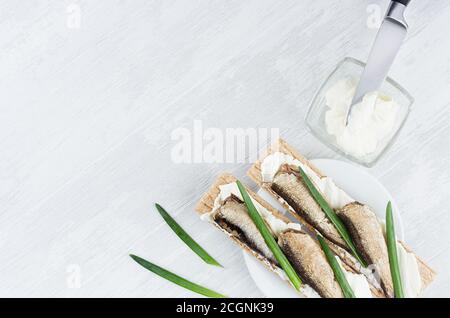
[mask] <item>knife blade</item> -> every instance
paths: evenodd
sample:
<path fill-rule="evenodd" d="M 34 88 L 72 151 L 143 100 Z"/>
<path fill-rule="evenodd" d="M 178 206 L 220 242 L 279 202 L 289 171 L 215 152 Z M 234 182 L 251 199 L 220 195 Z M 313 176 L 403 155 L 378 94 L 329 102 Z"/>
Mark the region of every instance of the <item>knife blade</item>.
<path fill-rule="evenodd" d="M 378 90 L 381 85 L 384 81 L 407 34 L 408 25 L 404 17 L 404 12 L 410 0 L 399 0 L 392 1 L 380 28 L 377 35 L 366 65 L 357 87 L 356 91 L 351 104 L 349 107 L 346 118 L 346 124 L 348 123 L 348 119 L 352 106 L 360 102 L 367 93 Z"/>

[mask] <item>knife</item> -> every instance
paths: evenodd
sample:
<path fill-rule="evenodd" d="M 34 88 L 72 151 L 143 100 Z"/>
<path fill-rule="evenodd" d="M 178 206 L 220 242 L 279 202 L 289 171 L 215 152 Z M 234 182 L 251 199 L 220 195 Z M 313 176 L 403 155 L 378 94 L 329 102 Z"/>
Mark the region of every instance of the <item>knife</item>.
<path fill-rule="evenodd" d="M 368 93 L 378 90 L 381 85 L 384 81 L 403 42 L 407 33 L 408 25 L 404 16 L 404 11 L 411 0 L 393 0 L 390 4 L 385 17 L 379 30 L 376 39 L 374 43 L 365 68 L 361 77 L 351 104 L 348 109 L 346 116 L 346 123 L 347 125 L 349 115 L 353 106 L 361 101 L 364 96 Z"/>

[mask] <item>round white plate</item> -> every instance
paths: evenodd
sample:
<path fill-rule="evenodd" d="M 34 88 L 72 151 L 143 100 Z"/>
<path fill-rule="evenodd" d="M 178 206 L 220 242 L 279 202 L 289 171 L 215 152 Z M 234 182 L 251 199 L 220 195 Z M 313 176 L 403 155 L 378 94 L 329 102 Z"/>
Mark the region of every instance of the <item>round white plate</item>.
<path fill-rule="evenodd" d="M 351 197 L 370 206 L 380 219 L 384 220 L 386 206 L 388 201 L 392 202 L 396 227 L 396 234 L 402 241 L 404 238 L 403 227 L 397 206 L 391 195 L 377 179 L 357 166 L 341 161 L 330 159 L 316 159 L 310 161 L 315 165 L 326 175 L 334 179 L 335 183 L 341 188 L 345 190 Z M 279 298 L 283 298 L 300 297 L 288 283 L 283 281 L 274 273 L 268 270 L 258 261 L 244 251 L 244 257 L 249 273 L 259 289 L 266 297 Z M 264 191 L 260 190 L 258 194 L 269 203 L 281 211 L 285 211 L 280 204 Z"/>

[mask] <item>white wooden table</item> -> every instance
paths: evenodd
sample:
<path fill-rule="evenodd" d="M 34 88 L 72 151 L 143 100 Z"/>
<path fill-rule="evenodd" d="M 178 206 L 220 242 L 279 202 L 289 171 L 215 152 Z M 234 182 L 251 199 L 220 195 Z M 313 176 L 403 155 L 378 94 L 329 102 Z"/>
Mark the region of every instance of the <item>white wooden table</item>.
<path fill-rule="evenodd" d="M 282 136 L 310 158 L 339 158 L 306 131 L 303 119 L 313 94 L 335 65 L 347 55 L 365 60 L 377 30 L 376 25 L 389 2 L 378 0 L 201 0 L 177 1 L 169 0 L 25 1 L 5 0 L 0 3 L 0 296 L 50 296 L 189 297 L 193 294 L 160 279 L 138 267 L 127 255 L 132 252 L 230 296 L 257 297 L 261 295 L 246 271 L 241 252 L 217 230 L 199 220 L 193 211 L 195 203 L 220 171 L 227 170 L 242 178 L 250 164 L 174 163 L 170 154 L 176 143 L 170 136 L 182 126 L 193 132 L 194 120 L 200 120 L 205 128 L 279 128 Z M 387 155 L 370 171 L 391 191 L 401 209 L 407 241 L 440 274 L 425 296 L 450 296 L 450 221 L 448 200 L 450 192 L 450 89 L 450 2 L 446 0 L 413 1 L 407 15 L 412 28 L 390 75 L 415 95 L 416 103 L 402 134 Z M 222 262 L 226 269 L 208 267 L 179 241 L 155 211 L 153 202 L 160 202 L 208 250 Z"/>

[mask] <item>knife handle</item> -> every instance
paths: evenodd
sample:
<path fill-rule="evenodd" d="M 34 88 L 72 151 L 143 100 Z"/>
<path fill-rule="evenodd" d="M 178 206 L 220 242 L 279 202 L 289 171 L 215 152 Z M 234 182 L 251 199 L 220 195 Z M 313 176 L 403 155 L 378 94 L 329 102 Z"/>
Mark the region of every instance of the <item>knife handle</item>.
<path fill-rule="evenodd" d="M 402 4 L 402 5 L 407 6 L 410 2 L 412 0 L 393 0 L 391 1 L 396 2 Z"/>

